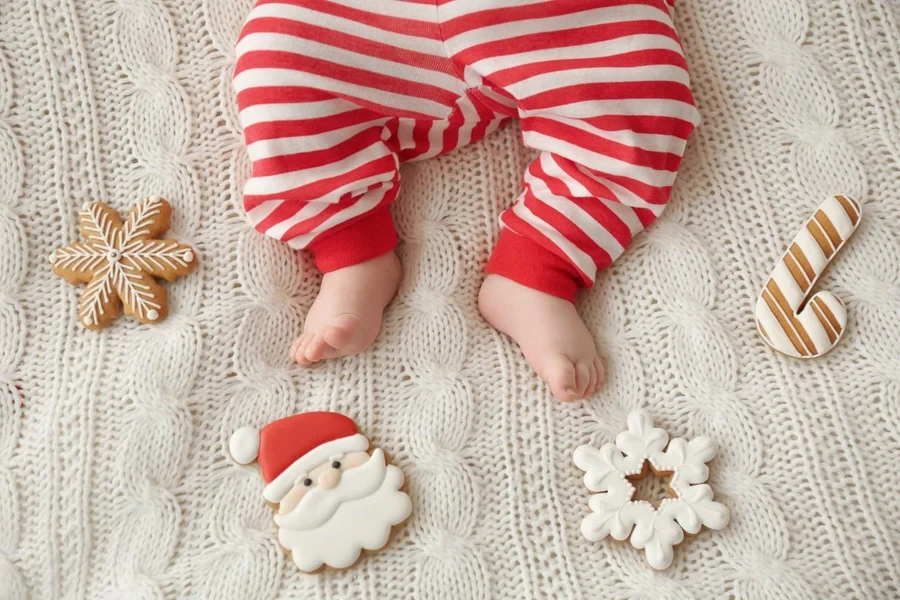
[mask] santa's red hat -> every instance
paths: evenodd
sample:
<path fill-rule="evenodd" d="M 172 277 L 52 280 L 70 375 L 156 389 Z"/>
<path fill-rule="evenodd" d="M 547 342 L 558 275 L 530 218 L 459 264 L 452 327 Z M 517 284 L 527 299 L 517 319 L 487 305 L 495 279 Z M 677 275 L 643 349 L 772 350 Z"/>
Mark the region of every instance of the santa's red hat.
<path fill-rule="evenodd" d="M 297 480 L 326 461 L 347 453 L 368 450 L 369 441 L 359 433 L 353 420 L 339 413 L 327 412 L 310 412 L 287 417 L 270 423 L 260 430 L 247 426 L 234 432 L 229 443 L 229 450 L 235 461 L 241 464 L 249 464 L 258 458 L 263 478 L 267 483 L 263 494 L 265 499 L 273 503 L 280 502 Z"/>

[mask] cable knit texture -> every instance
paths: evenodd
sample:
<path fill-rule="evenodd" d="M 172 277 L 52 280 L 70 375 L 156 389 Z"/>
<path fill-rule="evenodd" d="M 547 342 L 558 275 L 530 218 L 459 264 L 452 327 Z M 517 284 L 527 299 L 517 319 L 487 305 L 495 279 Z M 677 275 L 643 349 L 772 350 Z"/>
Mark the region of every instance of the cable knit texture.
<path fill-rule="evenodd" d="M 304 371 L 286 355 L 320 282 L 309 258 L 255 232 L 242 216 L 240 191 L 249 171 L 231 91 L 235 38 L 250 7 L 248 0 L 23 0 L 0 2 L 0 594 L 2 598 L 418 599 L 519 598 L 896 598 L 900 593 L 900 498 L 895 491 L 900 443 L 900 100 L 900 5 L 891 0 L 683 0 L 678 17 L 704 122 L 692 139 L 670 209 L 579 302 L 607 360 L 609 380 L 591 403 L 564 405 L 552 400 L 513 343 L 478 318 L 476 295 L 501 211 L 513 201 L 530 156 L 513 125 L 470 148 L 402 169 L 403 191 L 394 208 L 406 278 L 373 351 Z M 386 548 L 345 572 L 301 576 L 279 548 L 258 473 L 226 457 L 230 433 L 304 410 L 335 410 L 350 414 L 406 474 L 415 512 Z M 720 445 L 710 482 L 733 516 L 725 531 L 703 533 L 678 547 L 672 568 L 657 573 L 627 544 L 586 542 L 578 531 L 589 500 L 571 454 L 580 444 L 610 442 L 633 408 L 645 407 L 672 436 L 709 436 Z M 85 200 L 101 200 L 121 211 L 149 193 L 166 197 L 174 208 L 171 236 L 195 247 L 203 259 L 196 274 L 169 285 L 170 317 L 154 328 L 123 319 L 101 332 L 85 332 L 76 319 L 78 290 L 51 275 L 47 255 L 77 235 L 77 210 Z M 846 192 L 864 203 L 865 221 L 820 285 L 847 300 L 850 318 L 846 339 L 825 358 L 805 363 L 776 355 L 757 337 L 753 313 L 756 296 L 791 237 L 827 194 Z"/>

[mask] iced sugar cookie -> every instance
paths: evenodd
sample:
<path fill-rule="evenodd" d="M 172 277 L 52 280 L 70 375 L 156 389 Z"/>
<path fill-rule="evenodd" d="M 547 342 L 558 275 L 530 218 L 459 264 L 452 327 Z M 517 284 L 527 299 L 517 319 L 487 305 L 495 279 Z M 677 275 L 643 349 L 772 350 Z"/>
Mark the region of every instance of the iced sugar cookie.
<path fill-rule="evenodd" d="M 715 456 L 716 446 L 710 439 L 702 436 L 689 441 L 679 437 L 669 442 L 668 433 L 655 427 L 647 411 L 635 410 L 627 417 L 628 430 L 619 434 L 614 442 L 597 449 L 589 445 L 580 446 L 574 453 L 574 461 L 577 467 L 585 472 L 584 483 L 589 490 L 596 493 L 589 500 L 590 514 L 582 521 L 581 532 L 589 541 L 600 541 L 610 536 L 619 541 L 628 539 L 636 549 L 644 549 L 650 566 L 659 570 L 668 568 L 674 559 L 673 547 L 682 541 L 685 533 L 697 534 L 703 526 L 716 530 L 724 528 L 729 520 L 729 511 L 724 505 L 713 500 L 713 490 L 706 483 L 708 476 L 707 462 Z M 634 482 L 646 476 L 649 470 L 660 476 L 669 476 L 669 498 L 664 499 L 656 509 L 649 502 L 632 500 L 635 492 Z"/>
<path fill-rule="evenodd" d="M 125 312 L 145 324 L 159 323 L 167 316 L 166 292 L 154 279 L 161 278 L 169 281 L 192 272 L 197 263 L 196 253 L 192 248 L 172 240 L 155 239 L 168 230 L 172 209 L 165 200 L 156 196 L 152 196 L 134 205 L 124 225 L 116 211 L 99 202 L 84 204 L 79 215 L 79 227 L 86 242 L 76 242 L 52 252 L 50 259 L 53 272 L 73 284 L 87 283 L 80 300 L 79 322 L 89 330 L 100 330 L 118 316 L 120 301 Z"/>
<path fill-rule="evenodd" d="M 862 215 L 860 203 L 846 196 L 835 196 L 826 200 L 798 233 L 762 290 L 756 306 L 756 320 L 758 329 L 766 343 L 775 350 L 791 357 L 807 359 L 820 357 L 832 349 L 842 337 L 847 323 L 847 313 L 844 303 L 833 293 L 822 291 L 807 299 L 816 282 L 830 262 L 856 231 Z"/>
<path fill-rule="evenodd" d="M 235 431 L 229 442 L 229 452 L 236 462 L 247 465 L 257 459 L 265 483 L 263 498 L 278 509 L 274 519 L 278 529 L 278 542 L 291 555 L 296 566 L 304 572 L 313 572 L 325 567 L 340 569 L 352 566 L 359 558 L 363 550 L 376 551 L 387 545 L 393 527 L 405 521 L 411 513 L 411 500 L 401 489 L 405 479 L 399 468 L 390 464 L 381 448 L 371 449 L 366 437 L 359 433 L 353 420 L 341 414 L 330 412 L 309 412 L 274 421 L 259 430 L 247 427 Z"/>

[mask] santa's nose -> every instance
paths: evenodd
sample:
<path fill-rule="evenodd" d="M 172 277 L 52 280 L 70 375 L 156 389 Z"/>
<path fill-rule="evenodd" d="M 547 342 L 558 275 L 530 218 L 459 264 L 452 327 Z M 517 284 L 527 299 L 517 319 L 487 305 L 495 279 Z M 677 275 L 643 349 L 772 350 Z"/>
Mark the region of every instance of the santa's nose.
<path fill-rule="evenodd" d="M 331 489 L 337 486 L 341 478 L 341 471 L 338 469 L 330 468 L 318 476 L 318 487 L 325 489 Z"/>

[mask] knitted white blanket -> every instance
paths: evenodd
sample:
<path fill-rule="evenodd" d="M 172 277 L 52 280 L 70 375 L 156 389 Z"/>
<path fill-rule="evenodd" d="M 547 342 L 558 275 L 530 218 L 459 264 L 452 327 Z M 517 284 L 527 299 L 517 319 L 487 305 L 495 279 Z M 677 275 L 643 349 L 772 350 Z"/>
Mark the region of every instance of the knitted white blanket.
<path fill-rule="evenodd" d="M 287 350 L 318 287 L 310 261 L 250 230 L 238 205 L 247 166 L 229 86 L 234 43 L 248 0 L 1 0 L 0 5 L 0 598 L 399 598 L 896 598 L 900 592 L 900 241 L 900 4 L 895 0 L 683 0 L 678 14 L 705 123 L 693 137 L 672 208 L 580 302 L 607 359 L 610 378 L 593 402 L 567 406 L 554 401 L 511 342 L 485 325 L 475 309 L 476 292 L 501 209 L 514 200 L 528 156 L 512 127 L 465 151 L 403 169 L 404 189 L 395 210 L 407 277 L 374 351 L 307 371 L 288 363 Z M 351 415 L 406 473 L 415 513 L 387 548 L 347 571 L 301 576 L 276 544 L 271 510 L 262 502 L 262 478 L 234 466 L 224 451 L 231 431 L 309 409 L 334 409 Z M 634 407 L 645 406 L 672 436 L 706 434 L 721 444 L 710 481 L 733 515 L 729 527 L 685 541 L 670 569 L 658 574 L 628 544 L 586 542 L 578 532 L 589 498 L 570 456 L 578 444 L 609 442 Z M 198 248 L 199 272 L 168 286 L 172 315 L 155 328 L 122 318 L 102 333 L 85 332 L 76 321 L 77 289 L 50 274 L 49 252 L 75 239 L 77 210 L 86 199 L 102 200 L 121 210 L 150 193 L 167 197 L 176 211 L 172 235 Z M 849 193 L 865 204 L 865 222 L 821 285 L 848 301 L 849 334 L 833 353 L 811 363 L 782 358 L 766 348 L 753 326 L 755 296 L 789 240 L 826 194 Z"/>

